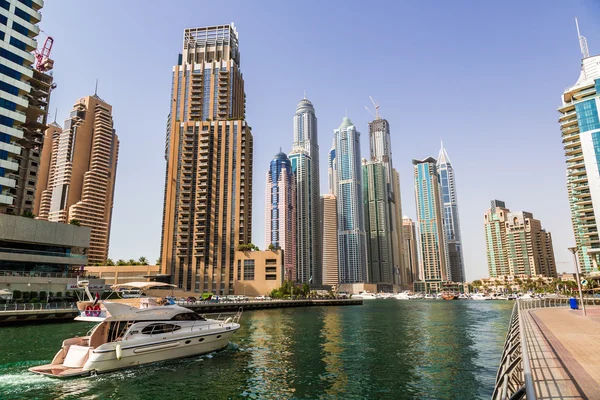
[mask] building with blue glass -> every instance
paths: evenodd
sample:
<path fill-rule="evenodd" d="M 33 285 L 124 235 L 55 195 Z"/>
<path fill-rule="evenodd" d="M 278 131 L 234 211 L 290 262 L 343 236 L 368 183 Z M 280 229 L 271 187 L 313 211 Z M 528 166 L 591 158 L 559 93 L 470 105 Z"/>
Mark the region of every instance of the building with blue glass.
<path fill-rule="evenodd" d="M 600 237 L 598 231 L 600 224 L 600 122 L 598 110 L 600 109 L 600 55 L 589 56 L 585 38 L 580 36 L 582 54 L 581 73 L 577 82 L 563 93 L 559 120 L 567 166 L 567 185 L 573 230 L 580 267 L 584 272 L 597 271 L 600 260 Z"/>
<path fill-rule="evenodd" d="M 432 156 L 422 160 L 413 160 L 414 170 L 414 179 L 417 215 L 420 239 L 421 276 L 425 281 L 427 292 L 439 292 L 442 288 L 442 283 L 448 281 L 447 261 L 448 257 L 444 228 L 443 211 L 440 180 L 437 167 L 437 161 Z"/>
<path fill-rule="evenodd" d="M 345 117 L 339 128 L 334 130 L 335 152 L 337 171 L 337 196 L 338 218 L 338 252 L 339 284 L 369 282 L 367 271 L 367 256 L 363 204 L 361 160 L 360 147 L 360 134 L 349 118 Z"/>
<path fill-rule="evenodd" d="M 322 284 L 321 250 L 321 235 L 319 226 L 320 210 L 319 148 L 318 144 L 317 121 L 314 107 L 308 99 L 304 98 L 298 103 L 294 117 L 294 141 L 289 157 L 296 180 L 296 278 L 298 282 L 309 283 L 318 286 Z"/>
<path fill-rule="evenodd" d="M 52 67 L 52 61 L 46 57 L 38 59 L 35 70 L 33 65 L 36 60 L 32 53 L 37 47 L 36 38 L 40 31 L 38 24 L 41 19 L 40 11 L 44 2 L 40 0 L 0 0 L 0 39 L 3 43 L 0 47 L 0 213 L 20 215 L 24 212 L 32 212 L 34 205 L 36 181 L 44 132 L 50 93 L 52 86 L 52 76 L 47 73 Z"/>
<path fill-rule="evenodd" d="M 295 266 L 295 178 L 292 172 L 292 168 L 291 163 L 286 154 L 280 151 L 273 159 L 270 163 L 266 178 L 266 197 L 265 202 L 266 206 L 265 239 L 265 246 L 284 250 L 284 267 L 286 280 L 294 280 L 296 275 Z"/>
<path fill-rule="evenodd" d="M 442 143 L 437 162 L 437 167 L 441 185 L 442 195 L 443 214 L 447 247 L 448 247 L 448 277 L 450 281 L 457 282 L 464 282 L 465 278 L 459 217 L 454 170 L 447 153 Z"/>

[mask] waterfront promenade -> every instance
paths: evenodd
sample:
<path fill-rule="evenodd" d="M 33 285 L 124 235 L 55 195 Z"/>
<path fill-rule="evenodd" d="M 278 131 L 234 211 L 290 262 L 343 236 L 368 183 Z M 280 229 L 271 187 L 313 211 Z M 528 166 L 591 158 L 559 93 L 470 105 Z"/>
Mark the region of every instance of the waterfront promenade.
<path fill-rule="evenodd" d="M 190 303 L 186 302 L 178 302 L 179 305 L 191 309 L 200 314 L 209 313 L 229 312 L 236 311 L 241 307 L 246 311 L 251 310 L 285 308 L 296 307 L 362 305 L 363 299 L 304 299 L 302 300 L 282 300 L 260 301 L 244 301 L 240 302 L 222 301 L 217 303 L 209 302 Z M 57 322 L 67 322 L 72 321 L 79 313 L 75 303 L 59 303 L 47 307 L 41 304 L 20 304 L 0 305 L 0 326 L 18 325 L 34 323 Z"/>
<path fill-rule="evenodd" d="M 568 307 L 565 299 L 558 299 L 554 301 L 519 301 L 515 306 L 501 364 L 497 378 L 496 387 L 493 399 L 504 399 L 517 392 L 525 394 L 527 399 L 594 399 L 600 397 L 600 357 L 596 350 L 600 342 L 600 306 L 594 305 L 594 301 L 587 302 L 587 316 L 584 316 L 582 310 L 573 310 Z"/>

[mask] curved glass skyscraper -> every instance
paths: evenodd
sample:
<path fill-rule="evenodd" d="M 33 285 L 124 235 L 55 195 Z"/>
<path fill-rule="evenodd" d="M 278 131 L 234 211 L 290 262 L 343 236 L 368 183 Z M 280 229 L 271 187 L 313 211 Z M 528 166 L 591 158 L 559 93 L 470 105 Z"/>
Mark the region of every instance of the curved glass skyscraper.
<path fill-rule="evenodd" d="M 448 279 L 455 282 L 465 282 L 464 264 L 461 239 L 458 209 L 454 173 L 452 165 L 448 156 L 442 144 L 438 157 L 437 166 L 442 192 L 442 200 L 444 225 L 448 252 Z"/>
<path fill-rule="evenodd" d="M 266 238 L 265 242 L 267 246 L 272 245 L 285 251 L 284 255 L 285 279 L 292 280 L 295 274 L 295 180 L 292 171 L 291 163 L 285 153 L 279 152 L 270 163 L 270 167 L 266 177 L 266 213 L 265 211 L 266 221 L 265 228 Z"/>
<path fill-rule="evenodd" d="M 335 145 L 335 156 L 337 168 L 338 241 L 339 283 L 348 283 L 369 282 L 366 270 L 366 247 L 365 228 L 363 212 L 363 202 L 360 145 L 360 134 L 350 120 L 345 116 L 340 127 L 334 131 Z"/>
<path fill-rule="evenodd" d="M 319 150 L 317 132 L 317 120 L 313 104 L 305 98 L 298 103 L 294 118 L 294 142 L 289 157 L 296 180 L 296 277 L 297 281 L 320 285 L 322 281 L 320 228 L 318 228 L 320 196 L 319 163 Z"/>

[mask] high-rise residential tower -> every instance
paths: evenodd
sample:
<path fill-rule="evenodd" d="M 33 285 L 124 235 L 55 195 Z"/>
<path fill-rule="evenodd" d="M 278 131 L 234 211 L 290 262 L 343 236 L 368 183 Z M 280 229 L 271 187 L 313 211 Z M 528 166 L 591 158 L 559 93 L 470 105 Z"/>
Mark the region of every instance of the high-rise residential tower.
<path fill-rule="evenodd" d="M 389 257 L 392 268 L 392 273 L 390 281 L 384 283 L 395 284 L 407 283 L 408 275 L 403 264 L 402 214 L 401 203 L 399 173 L 393 168 L 392 157 L 390 127 L 389 122 L 385 119 L 381 118 L 378 111 L 379 106 L 376 104 L 376 117 L 369 124 L 370 160 L 383 166 L 386 176 L 385 191 L 386 199 L 382 199 L 382 204 L 385 203 L 387 219 L 385 231 L 380 230 L 381 234 L 389 239 L 389 248 L 384 252 L 389 253 Z M 370 254 L 369 252 L 368 262 L 371 263 Z M 380 241 L 381 244 L 386 241 Z"/>
<path fill-rule="evenodd" d="M 266 196 L 265 203 L 266 207 L 265 214 L 266 219 L 265 226 L 265 244 L 284 251 L 285 280 L 294 280 L 296 275 L 295 266 L 295 226 L 296 222 L 295 211 L 295 178 L 292 171 L 291 163 L 286 154 L 280 151 L 271 162 L 266 178 Z"/>
<path fill-rule="evenodd" d="M 345 117 L 339 128 L 334 130 L 335 154 L 337 169 L 337 196 L 338 218 L 338 249 L 339 283 L 360 283 L 369 281 L 366 266 L 366 243 L 362 196 L 362 179 L 360 145 L 360 134 L 349 118 Z"/>
<path fill-rule="evenodd" d="M 42 191 L 38 218 L 56 222 L 68 223 L 72 220 L 78 220 L 80 224 L 91 228 L 90 246 L 88 252 L 88 262 L 92 264 L 105 262 L 108 256 L 113 203 L 119 147 L 119 141 L 113 125 L 112 107 L 97 95 L 83 97 L 74 106 L 61 131 L 54 123 L 47 131 L 47 135 L 52 134 L 52 141 L 47 137 L 52 151 L 43 153 L 42 168 L 50 168 L 40 173 L 40 177 L 47 177 L 47 181 L 39 181 L 40 187 L 46 189 Z"/>
<path fill-rule="evenodd" d="M 322 232 L 322 238 L 323 242 L 322 249 L 323 249 L 322 258 L 323 274 L 323 285 L 337 285 L 339 281 L 338 254 L 337 207 L 337 198 L 332 194 L 321 195 L 321 217 L 320 224 Z"/>
<path fill-rule="evenodd" d="M 543 229 L 539 220 L 533 218 L 532 213 L 523 211 L 513 212 L 505 208 L 504 202 L 494 200 L 484 218 L 485 222 L 487 252 L 489 273 L 492 278 L 503 275 L 539 275 L 547 277 L 557 277 L 551 234 Z"/>
<path fill-rule="evenodd" d="M 490 277 L 505 276 L 511 275 L 508 264 L 506 249 L 506 234 L 507 216 L 510 211 L 506 207 L 505 202 L 498 200 L 492 200 L 490 206 L 484 218 L 484 223 L 486 239 L 486 251 L 489 273 Z"/>
<path fill-rule="evenodd" d="M 598 231 L 600 224 L 600 120 L 600 55 L 590 56 L 585 37 L 579 35 L 582 53 L 581 72 L 579 78 L 575 84 L 564 91 L 562 98 L 562 105 L 558 110 L 561 115 L 559 119 L 567 166 L 567 186 L 572 222 L 580 268 L 585 271 L 597 270 L 600 259 L 600 237 Z"/>
<path fill-rule="evenodd" d="M 386 285 L 386 290 L 391 290 L 394 283 L 394 261 L 392 243 L 392 231 L 391 226 L 392 220 L 395 216 L 391 207 L 388 194 L 388 172 L 384 163 L 375 161 L 367 161 L 363 159 L 362 171 L 363 175 L 362 179 L 364 214 L 367 249 L 367 274 L 369 278 L 369 283 L 373 283 Z"/>
<path fill-rule="evenodd" d="M 173 69 L 170 113 L 168 118 L 166 155 L 167 161 L 161 260 L 163 273 L 170 275 L 173 283 L 183 290 L 221 294 L 233 294 L 235 252 L 238 245 L 251 243 L 252 207 L 252 173 L 253 139 L 250 127 L 245 120 L 245 101 L 244 82 L 240 68 L 240 56 L 237 31 L 233 24 L 185 29 L 183 36 L 183 51 Z"/>
<path fill-rule="evenodd" d="M 38 60 L 34 69 L 35 56 L 31 53 L 37 48 L 36 38 L 40 31 L 38 25 L 40 21 L 43 2 L 37 1 L 9 1 L 5 0 L 0 2 L 0 23 L 2 27 L 2 51 L 0 55 L 0 101 L 0 213 L 20 215 L 34 210 L 34 204 L 38 170 L 51 91 L 53 87 L 53 77 L 48 73 L 52 68 L 52 61 L 46 57 Z"/>
<path fill-rule="evenodd" d="M 405 216 L 403 219 L 403 231 L 404 247 L 403 245 L 404 253 L 403 252 L 404 260 L 404 265 L 407 269 L 409 274 L 407 284 L 412 285 L 415 281 L 419 280 L 419 267 L 416 232 L 415 223 L 410 218 Z"/>
<path fill-rule="evenodd" d="M 296 281 L 319 285 L 322 283 L 321 246 L 320 227 L 318 226 L 320 211 L 319 148 L 318 144 L 317 121 L 314 108 L 311 102 L 304 97 L 297 106 L 294 118 L 294 139 L 292 149 L 289 156 L 296 179 Z"/>
<path fill-rule="evenodd" d="M 337 195 L 337 164 L 335 154 L 335 140 L 331 149 L 328 154 L 328 184 L 329 194 Z"/>
<path fill-rule="evenodd" d="M 422 276 L 426 284 L 427 290 L 436 292 L 440 290 L 443 282 L 448 280 L 447 261 L 447 249 L 444 230 L 443 210 L 440 181 L 436 165 L 437 161 L 432 156 L 422 160 L 413 160 L 416 202 L 420 239 L 420 257 L 422 268 Z"/>
<path fill-rule="evenodd" d="M 454 170 L 446 151 L 442 143 L 437 162 L 438 173 L 440 178 L 442 193 L 443 213 L 447 246 L 448 248 L 448 270 L 449 280 L 456 282 L 465 282 L 464 264 L 460 228 Z"/>

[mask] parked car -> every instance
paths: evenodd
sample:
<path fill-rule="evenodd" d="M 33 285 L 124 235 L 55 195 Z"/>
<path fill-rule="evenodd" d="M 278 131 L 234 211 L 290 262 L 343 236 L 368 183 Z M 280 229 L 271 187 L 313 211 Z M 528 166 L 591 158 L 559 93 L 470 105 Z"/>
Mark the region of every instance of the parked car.
<path fill-rule="evenodd" d="M 253 300 L 257 300 L 261 301 L 264 300 L 266 301 L 271 300 L 271 297 L 264 295 L 260 295 L 262 296 L 258 296 Z"/>

